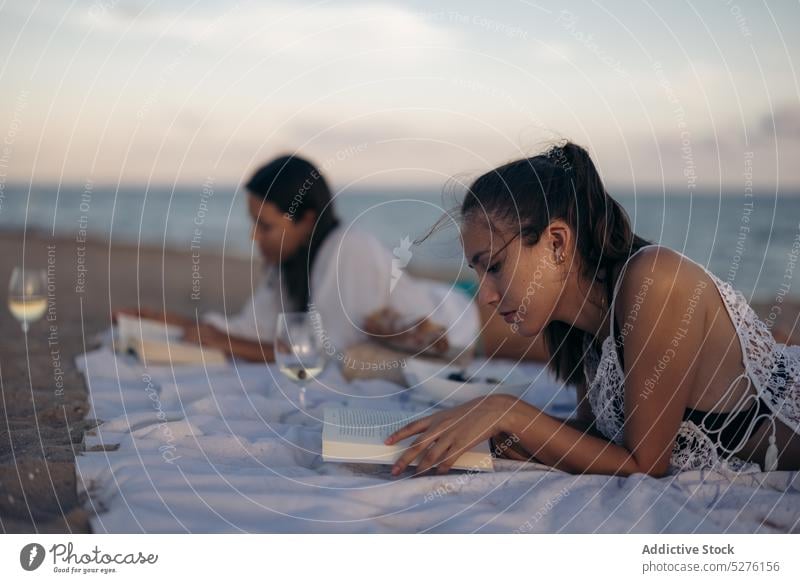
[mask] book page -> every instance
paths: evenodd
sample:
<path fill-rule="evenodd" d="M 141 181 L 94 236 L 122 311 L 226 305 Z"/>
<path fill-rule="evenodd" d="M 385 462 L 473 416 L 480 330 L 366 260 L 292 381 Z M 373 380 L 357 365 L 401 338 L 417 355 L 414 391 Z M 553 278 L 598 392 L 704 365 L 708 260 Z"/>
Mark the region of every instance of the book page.
<path fill-rule="evenodd" d="M 224 364 L 228 361 L 221 350 L 213 348 L 204 348 L 198 345 L 179 341 L 172 341 L 168 342 L 144 339 L 133 343 L 132 350 L 143 363 L 180 365 L 195 364 L 211 365 Z"/>
<path fill-rule="evenodd" d="M 227 364 L 227 358 L 221 350 L 215 348 L 201 347 L 200 345 L 183 341 L 183 329 L 176 325 L 165 325 L 164 321 L 128 316 L 121 313 L 117 318 L 116 341 L 115 348 L 118 353 L 133 353 L 141 362 L 158 365 L 168 364 L 175 365 L 190 365 L 194 364 L 217 365 Z"/>
<path fill-rule="evenodd" d="M 323 438 L 328 440 L 367 443 L 382 443 L 385 438 L 395 431 L 417 419 L 427 414 L 421 413 L 415 413 L 394 410 L 343 408 L 326 409 L 324 416 L 324 433 Z"/>
<path fill-rule="evenodd" d="M 168 342 L 179 341 L 183 335 L 183 331 L 179 326 L 171 325 L 165 325 L 164 322 L 146 319 L 142 319 L 124 314 L 117 315 L 117 336 L 119 345 L 118 350 L 123 352 L 134 347 L 142 340 L 153 340 L 163 342 Z"/>
<path fill-rule="evenodd" d="M 163 342 L 167 341 L 180 340 L 183 336 L 183 331 L 180 326 L 176 326 L 162 322 L 120 314 L 117 317 L 117 329 L 120 339 L 124 344 L 134 339 L 139 340 L 157 340 Z"/>
<path fill-rule="evenodd" d="M 323 459 L 327 461 L 358 463 L 369 463 L 390 464 L 395 462 L 405 448 L 417 437 L 416 433 L 393 445 L 386 445 L 382 442 L 388 435 L 419 418 L 430 414 L 391 410 L 350 408 L 346 407 L 333 407 L 324 409 L 324 423 L 322 435 Z M 488 440 L 484 440 L 469 451 L 463 453 L 454 464 L 453 469 L 475 469 L 479 471 L 493 471 L 492 459 L 489 447 Z"/>

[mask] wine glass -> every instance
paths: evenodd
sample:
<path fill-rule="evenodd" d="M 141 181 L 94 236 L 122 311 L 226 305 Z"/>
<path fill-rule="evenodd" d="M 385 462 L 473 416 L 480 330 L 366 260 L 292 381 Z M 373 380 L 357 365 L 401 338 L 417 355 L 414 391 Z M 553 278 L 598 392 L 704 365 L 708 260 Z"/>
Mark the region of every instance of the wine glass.
<path fill-rule="evenodd" d="M 310 314 L 305 312 L 287 312 L 278 315 L 274 345 L 275 359 L 280 371 L 291 380 L 300 385 L 299 398 L 300 409 L 306 411 L 306 391 L 305 382 L 314 378 L 323 370 L 325 362 L 321 338 L 316 331 Z"/>
<path fill-rule="evenodd" d="M 46 273 L 44 269 L 27 269 L 20 267 L 14 267 L 9 283 L 8 302 L 9 310 L 21 324 L 23 333 L 27 334 L 30 322 L 38 321 L 44 314 L 47 308 L 46 289 Z"/>

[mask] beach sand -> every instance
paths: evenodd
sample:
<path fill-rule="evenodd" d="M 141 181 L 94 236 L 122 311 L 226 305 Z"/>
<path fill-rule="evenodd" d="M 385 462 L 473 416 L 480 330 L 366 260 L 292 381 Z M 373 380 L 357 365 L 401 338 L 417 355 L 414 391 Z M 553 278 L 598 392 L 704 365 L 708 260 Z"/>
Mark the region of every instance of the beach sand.
<path fill-rule="evenodd" d="M 223 290 L 229 312 L 240 307 L 249 293 L 250 269 L 249 261 L 225 259 L 211 253 L 199 254 L 199 300 L 191 299 L 194 271 L 191 253 L 146 249 L 100 242 L 83 244 L 70 239 L 28 234 L 24 244 L 26 265 L 47 268 L 49 259 L 53 261 L 54 300 L 42 320 L 32 324 L 27 340 L 7 309 L 0 309 L 0 380 L 2 391 L 0 422 L 0 526 L 4 532 L 89 532 L 88 517 L 77 498 L 74 458 L 82 446 L 83 432 L 96 424 L 83 418 L 88 410 L 87 393 L 82 377 L 75 369 L 74 356 L 94 347 L 93 337 L 111 326 L 110 307 L 135 306 L 138 298 L 142 305 L 161 307 L 190 316 L 196 310 L 223 309 Z M 0 261 L 0 281 L 7 284 L 13 267 L 22 263 L 23 234 L 1 233 L 0 241 L 3 251 Z M 222 266 L 227 280 L 247 283 L 223 289 Z"/>
<path fill-rule="evenodd" d="M 0 323 L 3 334 L 0 343 L 0 380 L 2 391 L 0 431 L 0 526 L 3 532 L 89 532 L 88 516 L 77 497 L 74 458 L 82 448 L 83 432 L 96 424 L 83 418 L 88 410 L 87 392 L 81 376 L 74 368 L 74 356 L 94 347 L 94 336 L 111 326 L 110 308 L 140 305 L 160 307 L 189 316 L 210 309 L 236 311 L 250 294 L 251 262 L 240 259 L 222 259 L 218 254 L 201 252 L 194 260 L 190 249 L 182 252 L 97 242 L 83 244 L 67 238 L 50 238 L 47 234 L 28 234 L 24 242 L 22 233 L 1 233 L 0 244 L 4 252 L 0 258 L 0 281 L 7 282 L 13 266 L 21 264 L 24 244 L 26 265 L 46 268 L 51 260 L 54 297 L 43 320 L 32 325 L 27 340 L 7 309 L 0 309 Z M 800 302 L 784 303 L 773 332 L 780 341 L 800 342 Z M 765 319 L 772 306 L 758 303 L 755 310 Z M 193 284 L 199 281 L 199 296 L 193 297 Z"/>

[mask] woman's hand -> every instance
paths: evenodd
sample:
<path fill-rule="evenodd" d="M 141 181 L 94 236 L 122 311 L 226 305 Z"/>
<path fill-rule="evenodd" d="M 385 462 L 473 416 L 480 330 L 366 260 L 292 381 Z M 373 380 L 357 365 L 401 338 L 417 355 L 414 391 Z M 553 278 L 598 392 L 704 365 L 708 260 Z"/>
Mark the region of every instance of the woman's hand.
<path fill-rule="evenodd" d="M 412 435 L 422 434 L 412 442 L 392 467 L 392 475 L 398 475 L 417 458 L 421 458 L 417 466 L 416 475 L 421 474 L 436 465 L 438 474 L 446 474 L 462 453 L 469 450 L 479 443 L 502 431 L 506 431 L 505 420 L 508 413 L 517 399 L 509 395 L 493 395 L 475 399 L 456 407 L 416 420 L 390 435 L 385 441 L 388 446 Z"/>
<path fill-rule="evenodd" d="M 449 350 L 449 344 L 446 327 L 435 323 L 427 317 L 420 318 L 413 321 L 407 321 L 397 311 L 390 307 L 384 307 L 367 316 L 364 323 L 364 331 L 370 336 L 382 343 L 397 350 L 417 353 L 444 354 Z"/>

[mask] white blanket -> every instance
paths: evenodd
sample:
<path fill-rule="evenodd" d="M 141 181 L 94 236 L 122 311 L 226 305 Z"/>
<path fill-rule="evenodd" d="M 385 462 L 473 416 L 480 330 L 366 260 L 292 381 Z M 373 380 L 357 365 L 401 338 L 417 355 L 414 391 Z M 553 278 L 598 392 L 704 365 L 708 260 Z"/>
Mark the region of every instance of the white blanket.
<path fill-rule="evenodd" d="M 575 476 L 537 465 L 497 459 L 494 473 L 453 472 L 446 476 L 391 478 L 388 467 L 327 463 L 320 460 L 322 403 L 334 403 L 419 410 L 425 406 L 409 397 L 409 389 L 383 381 L 357 381 L 349 385 L 332 365 L 308 389 L 308 412 L 297 409 L 297 389 L 272 366 L 237 363 L 226 367 L 141 368 L 137 363 L 103 348 L 77 358 L 90 390 L 91 416 L 104 420 L 96 435 L 87 435 L 87 448 L 120 444 L 117 450 L 88 451 L 76 458 L 79 491 L 88 493 L 87 509 L 96 513 L 90 521 L 94 532 L 549 532 L 704 532 L 800 532 L 800 480 L 797 472 L 754 473 L 736 476 L 705 472 L 688 472 L 661 480 L 639 475 L 626 478 L 594 475 Z M 576 402 L 574 391 L 563 390 L 541 366 L 527 364 L 522 367 L 533 383 L 525 399 L 561 417 L 567 416 Z"/>

